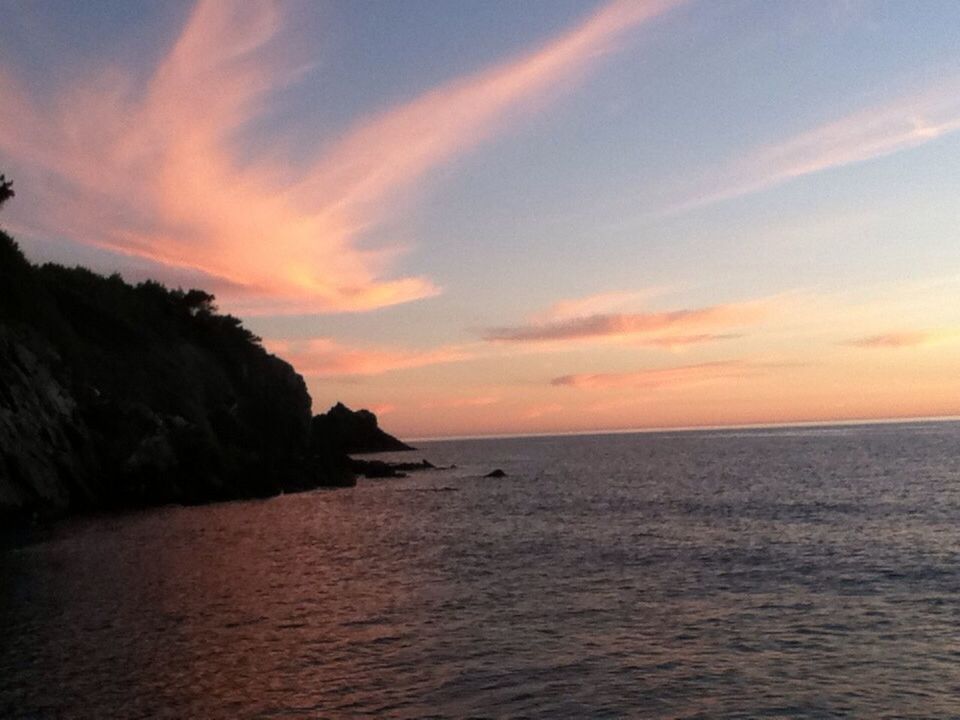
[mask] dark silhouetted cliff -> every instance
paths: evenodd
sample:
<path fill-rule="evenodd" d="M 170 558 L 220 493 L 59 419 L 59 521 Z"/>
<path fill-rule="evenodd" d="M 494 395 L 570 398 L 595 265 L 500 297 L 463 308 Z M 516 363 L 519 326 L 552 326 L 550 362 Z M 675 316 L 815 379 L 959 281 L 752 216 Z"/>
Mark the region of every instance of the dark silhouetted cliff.
<path fill-rule="evenodd" d="M 355 482 L 346 454 L 349 448 L 395 440 L 378 429 L 372 413 L 343 411 L 361 419 L 355 426 L 329 426 L 323 418 L 342 415 L 338 408 L 312 421 L 311 401 L 302 377 L 286 362 L 266 352 L 255 337 L 234 317 L 217 313 L 211 296 L 201 291 L 169 290 L 152 281 L 131 286 L 117 276 L 103 277 L 82 268 L 29 264 L 11 237 L 0 231 L 0 516 L 56 515 L 68 512 L 257 497 L 321 486 L 349 485 Z M 323 437 L 328 426 L 335 435 Z"/>

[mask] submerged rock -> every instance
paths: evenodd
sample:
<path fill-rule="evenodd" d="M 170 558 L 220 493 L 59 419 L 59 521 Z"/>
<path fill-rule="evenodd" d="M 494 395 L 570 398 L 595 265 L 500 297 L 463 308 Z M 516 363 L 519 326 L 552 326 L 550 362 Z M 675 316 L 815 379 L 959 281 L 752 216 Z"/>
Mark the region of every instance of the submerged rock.
<path fill-rule="evenodd" d="M 367 478 L 377 478 L 406 477 L 408 472 L 413 472 L 440 469 L 425 459 L 418 463 L 394 463 L 377 460 L 364 460 L 351 458 L 350 467 L 352 471 Z"/>
<path fill-rule="evenodd" d="M 406 473 L 398 470 L 394 465 L 382 461 L 372 460 L 367 461 L 351 460 L 351 470 L 358 475 L 362 476 L 369 479 L 394 478 L 400 478 L 407 477 Z"/>

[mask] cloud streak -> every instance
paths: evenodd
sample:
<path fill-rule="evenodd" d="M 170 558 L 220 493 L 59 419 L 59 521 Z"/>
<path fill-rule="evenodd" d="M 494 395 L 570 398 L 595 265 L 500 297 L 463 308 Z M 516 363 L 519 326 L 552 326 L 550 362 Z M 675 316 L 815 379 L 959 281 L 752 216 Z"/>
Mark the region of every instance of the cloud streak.
<path fill-rule="evenodd" d="M 761 370 L 760 366 L 739 360 L 730 360 L 671 367 L 645 369 L 632 372 L 617 373 L 575 374 L 558 377 L 551 381 L 551 385 L 585 389 L 616 389 L 620 388 L 655 389 L 723 379 L 740 378 L 758 374 Z"/>
<path fill-rule="evenodd" d="M 676 335 L 671 333 L 691 328 L 728 327 L 757 322 L 768 312 L 763 303 L 741 303 L 659 312 L 603 314 L 567 318 L 512 327 L 493 328 L 486 331 L 483 336 L 487 341 L 505 343 L 533 343 L 631 337 L 637 336 L 649 344 L 671 346 L 729 338 L 733 335 L 705 333 Z"/>
<path fill-rule="evenodd" d="M 344 345 L 330 338 L 313 338 L 308 340 L 298 341 L 267 340 L 263 343 L 269 351 L 279 355 L 289 362 L 302 374 L 308 377 L 372 376 L 393 371 L 461 361 L 472 357 L 469 349 L 457 346 L 447 346 L 425 350 L 417 350 L 377 347 L 353 347 Z"/>
<path fill-rule="evenodd" d="M 891 349 L 912 348 L 932 345 L 955 339 L 960 335 L 960 331 L 954 330 L 920 330 L 918 331 L 910 331 L 892 332 L 855 338 L 846 341 L 841 344 L 854 347 L 876 349 Z"/>
<path fill-rule="evenodd" d="M 770 189 L 801 177 L 882 157 L 920 146 L 960 130 L 960 79 L 956 79 L 855 112 L 777 143 L 766 146 L 749 153 L 720 176 L 712 178 L 700 193 L 667 209 L 668 213 L 678 212 Z"/>
<path fill-rule="evenodd" d="M 502 399 L 500 395 L 475 395 L 471 396 L 460 396 L 421 403 L 420 408 L 424 410 L 449 409 L 472 408 L 478 408 L 493 405 L 500 403 Z"/>
<path fill-rule="evenodd" d="M 615 311 L 623 312 L 645 303 L 652 297 L 662 292 L 662 289 L 647 289 L 638 291 L 620 291 L 599 293 L 583 297 L 563 299 L 554 303 L 542 313 L 538 314 L 534 319 L 539 322 L 549 322 L 599 314 L 611 313 Z"/>
<path fill-rule="evenodd" d="M 559 91 L 567 88 L 630 30 L 677 4 L 677 0 L 615 0 L 539 49 L 435 89 L 379 115 L 362 120 L 296 174 L 275 158 L 251 154 L 237 139 L 263 112 L 275 91 L 300 79 L 304 66 L 284 54 L 284 36 L 291 24 L 284 5 L 266 2 L 235 3 L 199 1 L 182 32 L 143 88 L 131 75 L 113 69 L 44 103 L 8 75 L 0 72 L 0 151 L 50 195 L 39 205 L 54 210 L 28 218 L 37 235 L 62 237 L 204 275 L 223 288 L 229 308 L 249 313 L 314 312 L 367 310 L 435 295 L 440 290 L 426 277 L 390 277 L 400 246 L 367 247 L 360 242 L 367 231 L 396 212 L 397 203 L 416 190 L 430 170 L 503 130 L 518 112 L 534 110 Z"/>
<path fill-rule="evenodd" d="M 639 341 L 639 344 L 670 349 L 677 349 L 685 346 L 702 344 L 737 339 L 744 337 L 740 334 L 732 333 L 698 333 L 700 334 L 680 335 L 672 335 L 644 338 Z"/>

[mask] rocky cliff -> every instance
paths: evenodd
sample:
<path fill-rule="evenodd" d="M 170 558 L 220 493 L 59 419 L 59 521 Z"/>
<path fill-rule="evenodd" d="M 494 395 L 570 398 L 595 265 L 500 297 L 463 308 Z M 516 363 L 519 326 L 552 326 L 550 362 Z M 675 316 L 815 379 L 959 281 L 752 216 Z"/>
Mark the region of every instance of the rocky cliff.
<path fill-rule="evenodd" d="M 355 483 L 345 452 L 353 446 L 351 417 L 361 417 L 358 427 L 367 428 L 373 414 L 339 410 L 334 414 L 349 427 L 311 419 L 311 401 L 302 378 L 286 362 L 266 352 L 236 318 L 216 312 L 212 296 L 200 291 L 169 290 L 153 281 L 132 286 L 117 276 L 103 277 L 81 268 L 30 265 L 9 236 L 0 231 L 0 516 L 56 515 L 68 512 L 267 496 L 281 492 Z"/>

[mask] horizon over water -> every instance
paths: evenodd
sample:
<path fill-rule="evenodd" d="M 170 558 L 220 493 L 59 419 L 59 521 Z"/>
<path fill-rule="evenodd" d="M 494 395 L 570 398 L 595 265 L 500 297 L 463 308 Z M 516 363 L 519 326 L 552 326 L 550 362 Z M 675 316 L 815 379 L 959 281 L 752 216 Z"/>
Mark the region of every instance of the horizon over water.
<path fill-rule="evenodd" d="M 22 546 L 0 548 L 0 628 L 0 718 L 363 718 L 560 717 L 635 718 L 947 718 L 960 716 L 960 535 L 960 423 L 928 421 L 433 441 L 397 457 L 457 466 L 393 480 L 364 480 L 356 487 L 197 507 L 178 507 L 68 520 Z M 502 480 L 481 477 L 496 467 L 508 472 Z"/>
<path fill-rule="evenodd" d="M 806 428 L 818 428 L 906 424 L 948 422 L 960 422 L 960 415 L 934 415 L 932 416 L 865 418 L 842 419 L 823 419 L 804 421 L 765 422 L 747 423 L 636 427 L 619 428 L 532 432 L 409 436 L 404 435 L 400 438 L 407 443 L 470 440 L 582 436 L 656 433 L 752 430 Z"/>

